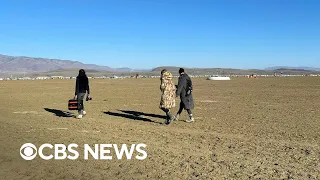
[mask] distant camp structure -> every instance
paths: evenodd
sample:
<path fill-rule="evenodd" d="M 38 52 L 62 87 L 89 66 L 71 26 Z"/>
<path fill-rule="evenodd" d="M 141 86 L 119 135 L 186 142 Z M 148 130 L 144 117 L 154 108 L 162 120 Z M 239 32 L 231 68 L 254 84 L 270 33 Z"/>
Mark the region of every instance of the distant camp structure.
<path fill-rule="evenodd" d="M 64 79 L 66 77 L 62 76 L 51 76 L 51 79 Z"/>
<path fill-rule="evenodd" d="M 253 74 L 252 74 L 247 77 L 249 78 L 257 78 L 257 76 Z"/>
<path fill-rule="evenodd" d="M 208 80 L 231 80 L 230 77 L 222 76 L 211 76 L 206 79 Z"/>

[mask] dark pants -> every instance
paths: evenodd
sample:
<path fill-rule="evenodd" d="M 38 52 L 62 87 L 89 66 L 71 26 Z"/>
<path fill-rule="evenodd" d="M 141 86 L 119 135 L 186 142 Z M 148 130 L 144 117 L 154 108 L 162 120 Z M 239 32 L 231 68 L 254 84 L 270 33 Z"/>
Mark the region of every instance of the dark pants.
<path fill-rule="evenodd" d="M 161 108 L 166 114 L 167 115 L 167 119 L 172 119 L 173 116 L 172 115 L 170 112 L 170 109 Z"/>
<path fill-rule="evenodd" d="M 84 108 L 84 102 L 83 104 L 84 98 L 86 93 L 78 93 L 77 97 L 78 105 L 78 112 L 79 114 L 83 114 Z"/>
<path fill-rule="evenodd" d="M 177 113 L 178 114 L 180 115 L 182 112 L 184 108 L 184 104 L 181 100 L 179 109 Z M 193 112 L 189 109 L 187 109 L 188 114 L 191 115 L 192 113 Z"/>

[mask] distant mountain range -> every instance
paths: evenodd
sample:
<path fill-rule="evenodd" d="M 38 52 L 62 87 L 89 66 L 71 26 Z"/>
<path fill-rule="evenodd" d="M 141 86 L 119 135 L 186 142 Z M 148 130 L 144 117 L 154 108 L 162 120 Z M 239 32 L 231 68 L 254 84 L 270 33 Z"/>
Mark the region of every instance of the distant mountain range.
<path fill-rule="evenodd" d="M 301 70 L 316 71 L 320 71 L 320 68 L 308 67 L 298 67 L 282 66 L 276 66 L 272 67 L 269 67 L 264 70 L 273 70 L 286 69 L 290 69 Z"/>
<path fill-rule="evenodd" d="M 9 56 L 0 54 L 0 77 L 7 77 L 11 75 L 18 76 L 26 75 L 29 76 L 49 76 L 56 75 L 71 76 L 75 76 L 78 70 L 82 68 L 85 69 L 90 76 L 99 76 L 122 75 L 134 75 L 137 73 L 143 75 L 159 75 L 161 70 L 165 68 L 171 72 L 175 75 L 179 74 L 178 73 L 179 67 L 165 66 L 167 67 L 159 67 L 149 70 L 125 68 L 112 68 L 108 66 L 101 66 L 93 64 L 85 64 L 77 61 L 65 60 L 42 58 L 37 58 L 21 56 Z M 275 73 L 294 74 L 320 74 L 320 68 L 304 67 L 274 66 L 276 67 L 270 67 L 263 70 L 255 69 L 250 69 L 246 70 L 242 69 L 222 68 L 185 68 L 188 74 L 195 75 L 237 75 L 260 74 L 267 74 L 271 75 Z"/>
<path fill-rule="evenodd" d="M 111 72 L 128 72 L 133 71 L 132 69 L 128 68 L 113 68 L 106 66 L 101 66 L 93 64 L 85 64 L 77 61 L 63 60 L 55 59 L 41 58 L 37 58 L 21 56 L 13 56 L 1 55 L 0 53 L 0 73 L 24 73 L 45 72 L 58 70 L 65 69 L 88 69 L 101 70 Z"/>

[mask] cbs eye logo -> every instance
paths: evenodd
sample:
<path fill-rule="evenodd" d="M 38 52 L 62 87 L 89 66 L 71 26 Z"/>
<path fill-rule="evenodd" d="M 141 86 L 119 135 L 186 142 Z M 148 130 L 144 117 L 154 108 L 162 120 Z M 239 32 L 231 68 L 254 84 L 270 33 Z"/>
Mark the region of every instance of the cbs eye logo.
<path fill-rule="evenodd" d="M 20 149 L 20 154 L 23 159 L 28 160 L 32 160 L 36 157 L 37 153 L 37 149 L 36 146 L 30 143 L 25 143 L 27 144 L 23 144 Z"/>

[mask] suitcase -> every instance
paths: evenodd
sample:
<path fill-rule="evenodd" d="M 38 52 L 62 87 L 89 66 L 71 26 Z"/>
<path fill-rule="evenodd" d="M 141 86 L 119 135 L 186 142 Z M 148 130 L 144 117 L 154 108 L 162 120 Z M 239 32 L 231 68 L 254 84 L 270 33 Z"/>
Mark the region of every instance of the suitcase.
<path fill-rule="evenodd" d="M 68 102 L 68 109 L 71 110 L 78 110 L 78 101 L 74 99 L 70 99 Z"/>

